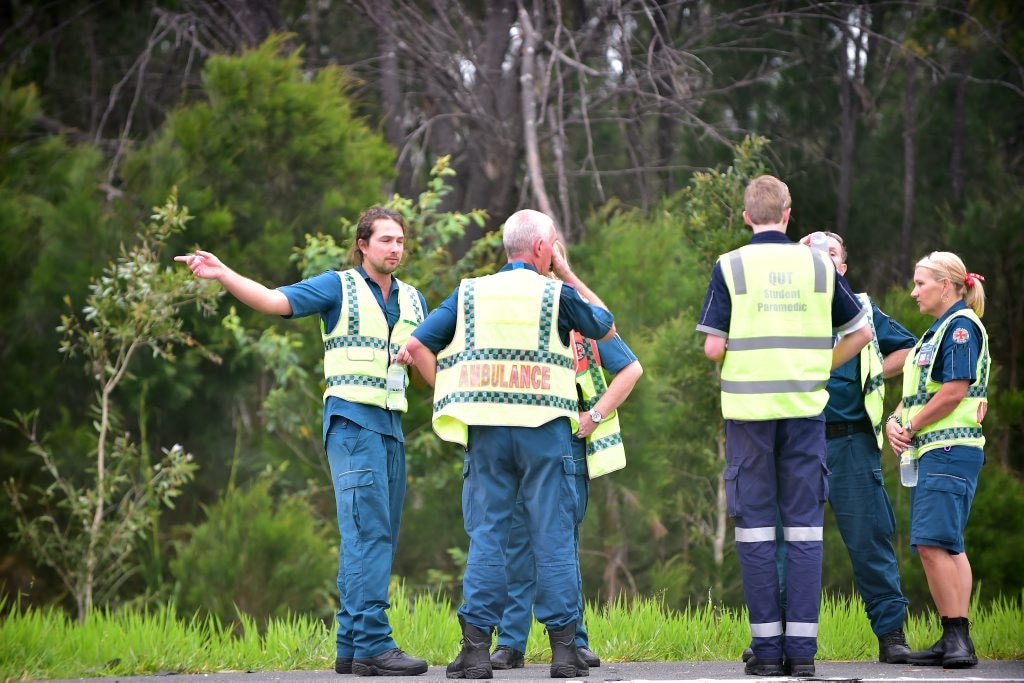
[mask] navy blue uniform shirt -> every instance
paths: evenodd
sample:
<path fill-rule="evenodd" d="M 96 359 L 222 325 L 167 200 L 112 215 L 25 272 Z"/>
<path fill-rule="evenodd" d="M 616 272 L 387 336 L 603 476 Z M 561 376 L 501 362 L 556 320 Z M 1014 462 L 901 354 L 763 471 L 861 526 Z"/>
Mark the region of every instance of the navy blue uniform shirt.
<path fill-rule="evenodd" d="M 294 284 L 277 288 L 287 297 L 293 313 L 285 318 L 297 318 L 319 313 L 325 330 L 330 331 L 336 327 L 340 319 L 343 300 L 343 290 L 340 277 L 336 271 L 325 272 Z M 332 415 L 343 417 L 365 429 L 404 441 L 401 420 L 402 413 L 375 406 L 348 401 L 329 395 L 324 403 L 323 436 L 325 442 Z M 397 282 L 393 277 L 386 306 L 381 288 L 360 265 L 354 269 L 364 278 L 386 318 L 389 332 L 399 320 L 400 308 Z M 427 311 L 426 303 L 422 294 L 418 292 L 423 311 Z"/>
<path fill-rule="evenodd" d="M 575 288 L 563 282 L 560 294 L 558 325 L 559 336 L 567 347 L 570 343 L 570 331 L 575 329 L 585 336 L 594 339 L 599 339 L 607 335 L 613 324 L 613 316 L 606 310 L 592 305 L 583 300 Z M 459 287 L 456 287 L 450 296 L 436 309 L 427 318 L 412 334 L 436 355 L 453 340 L 457 320 Z M 524 268 L 536 271 L 533 267 L 520 261 L 513 261 L 505 265 L 499 272 Z"/>
<path fill-rule="evenodd" d="M 967 380 L 973 383 L 977 378 L 977 362 L 982 350 L 982 342 L 981 331 L 975 323 L 966 317 L 960 317 L 949 325 L 939 343 L 938 358 L 934 364 L 931 377 L 936 382 L 944 383 L 956 380 Z M 923 336 L 922 352 L 925 345 L 936 342 L 932 338 L 941 324 L 955 312 L 967 308 L 966 304 L 961 300 L 955 303 L 941 316 L 935 322 Z"/>
<path fill-rule="evenodd" d="M 827 386 L 829 397 L 824 413 L 827 422 L 857 422 L 868 417 L 864 405 L 864 394 L 861 382 L 860 353 L 854 358 L 832 371 Z M 872 301 L 872 310 L 876 338 L 883 357 L 895 351 L 913 347 L 917 341 L 916 337 L 900 324 L 881 311 Z"/>
<path fill-rule="evenodd" d="M 601 365 L 609 375 L 614 375 L 638 359 L 617 333 L 611 339 L 605 342 L 597 342 Z"/>

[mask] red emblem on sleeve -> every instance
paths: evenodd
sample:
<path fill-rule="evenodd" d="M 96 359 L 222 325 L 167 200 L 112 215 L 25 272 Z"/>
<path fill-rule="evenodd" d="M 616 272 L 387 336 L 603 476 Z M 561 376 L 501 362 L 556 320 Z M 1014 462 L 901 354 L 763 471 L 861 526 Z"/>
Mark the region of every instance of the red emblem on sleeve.
<path fill-rule="evenodd" d="M 968 331 L 964 328 L 961 327 L 954 330 L 952 337 L 955 343 L 960 344 L 964 344 L 968 341 L 970 337 Z"/>

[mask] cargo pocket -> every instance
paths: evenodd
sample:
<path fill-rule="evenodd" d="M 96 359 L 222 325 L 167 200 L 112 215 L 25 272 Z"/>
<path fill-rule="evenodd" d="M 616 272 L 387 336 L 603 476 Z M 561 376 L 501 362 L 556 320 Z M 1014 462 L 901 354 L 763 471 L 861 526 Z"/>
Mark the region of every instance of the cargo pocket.
<path fill-rule="evenodd" d="M 339 487 L 344 506 L 342 522 L 343 526 L 350 525 L 356 537 L 361 540 L 384 537 L 389 534 L 387 506 L 375 490 L 374 473 L 370 470 L 351 470 L 339 476 Z"/>
<path fill-rule="evenodd" d="M 741 512 L 738 501 L 737 492 L 739 470 L 739 466 L 727 466 L 724 472 L 723 476 L 727 501 L 727 512 L 730 517 L 735 518 L 739 516 Z"/>
<path fill-rule="evenodd" d="M 929 492 L 928 497 L 932 499 L 927 506 L 930 519 L 928 523 L 928 528 L 936 532 L 950 534 L 949 538 L 935 538 L 939 541 L 955 544 L 962 528 L 961 512 L 964 508 L 963 500 L 967 493 L 967 484 L 964 479 L 944 474 L 930 474 L 925 478 L 924 485 L 925 489 Z"/>
<path fill-rule="evenodd" d="M 468 535 L 475 526 L 477 517 L 476 510 L 478 506 L 472 503 L 476 490 L 476 486 L 474 481 L 471 477 L 471 467 L 469 457 L 464 458 L 462 473 L 463 482 L 462 491 L 462 509 L 464 517 L 464 528 Z"/>
<path fill-rule="evenodd" d="M 823 504 L 829 499 L 829 490 L 828 477 L 829 471 L 824 461 L 823 460 L 821 470 L 821 492 L 818 500 Z"/>
<path fill-rule="evenodd" d="M 560 491 L 561 501 L 558 505 L 560 514 L 560 520 L 563 527 L 574 528 L 577 523 L 577 519 L 580 514 L 580 503 L 577 492 L 576 479 L 577 466 L 571 454 L 562 458 L 562 473 Z"/>

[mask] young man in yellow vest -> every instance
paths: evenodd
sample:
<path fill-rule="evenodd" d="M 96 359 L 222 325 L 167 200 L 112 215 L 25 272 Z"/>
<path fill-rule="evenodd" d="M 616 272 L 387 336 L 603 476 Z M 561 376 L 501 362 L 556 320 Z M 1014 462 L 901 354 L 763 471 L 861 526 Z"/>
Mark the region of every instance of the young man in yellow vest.
<path fill-rule="evenodd" d="M 872 338 L 864 309 L 827 255 L 792 242 L 785 234 L 791 212 L 788 186 L 772 176 L 759 176 L 744 191 L 744 220 L 754 231 L 750 244 L 721 256 L 714 267 L 697 331 L 706 332 L 705 351 L 707 358 L 721 363 L 722 412 L 725 419 L 727 464 L 724 474 L 729 512 L 735 523 L 736 544 L 751 627 L 753 656 L 745 663 L 746 674 L 814 676 L 821 586 L 822 528 L 827 487 L 823 412 L 828 398 L 826 387 L 830 371 L 854 357 Z M 776 564 L 776 527 L 780 519 L 787 548 L 787 608 L 784 622 L 779 597 L 780 576 Z M 833 327 L 840 337 L 833 347 Z"/>
<path fill-rule="evenodd" d="M 892 541 L 895 525 L 893 510 L 884 486 L 881 471 L 881 451 L 884 422 L 885 379 L 901 374 L 904 360 L 917 341 L 914 335 L 878 308 L 865 292 L 857 295 L 866 311 L 873 339 L 856 357 L 832 371 L 827 387 L 829 398 L 825 409 L 829 502 L 851 561 L 855 583 L 879 644 L 879 662 L 895 664 L 906 663 L 910 652 L 903 630 L 908 602 L 902 592 L 895 550 Z M 831 232 L 818 232 L 800 239 L 801 244 L 812 246 L 812 237 L 820 239 L 819 249 L 826 250 L 841 276 L 847 273 L 847 250 L 841 236 Z M 785 549 L 784 544 L 778 548 L 780 567 L 784 577 Z M 754 654 L 749 647 L 743 654 L 745 662 Z"/>
<path fill-rule="evenodd" d="M 522 496 L 538 571 L 535 615 L 547 627 L 552 650 L 551 677 L 587 676 L 588 666 L 579 658 L 574 640 L 578 618 L 578 562 L 573 549 L 578 500 L 570 441 L 579 419 L 570 333 L 573 329 L 593 339 L 606 340 L 614 335 L 613 317 L 553 248 L 558 235 L 552 219 L 538 211 L 524 210 L 513 214 L 504 224 L 503 239 L 509 263 L 494 275 L 464 280 L 451 296 L 417 329 L 404 350 L 426 378 L 435 380 L 433 428 L 441 438 L 465 446 L 463 501 L 464 523 L 470 542 L 459 617 L 463 635 L 463 648 L 447 670 L 448 678 L 491 678 L 490 645 L 493 630 L 500 622 L 507 594 L 506 551 L 517 495 Z M 547 278 L 552 269 L 562 282 Z"/>
<path fill-rule="evenodd" d="M 572 439 L 576 487 L 579 503 L 575 534 L 577 558 L 579 553 L 579 532 L 589 500 L 589 480 L 625 467 L 625 457 L 617 409 L 628 396 L 644 371 L 632 351 L 617 334 L 610 341 L 598 343 L 573 331 L 572 337 L 576 364 L 576 383 L 579 390 L 579 429 Z M 497 646 L 490 658 L 494 669 L 522 668 L 525 664 L 525 651 L 531 625 L 536 583 L 536 563 L 530 548 L 526 515 L 521 498 L 517 503 L 507 550 L 508 597 L 498 631 Z M 580 577 L 578 607 L 580 617 L 577 623 L 575 638 L 578 653 L 589 668 L 600 667 L 600 659 L 591 649 L 583 618 L 582 578 Z M 606 372 L 613 376 L 608 384 Z"/>
<path fill-rule="evenodd" d="M 231 270 L 210 252 L 200 251 L 174 259 L 187 263 L 198 278 L 215 279 L 241 302 L 260 312 L 291 318 L 319 314 L 325 350 L 324 440 L 335 493 L 341 541 L 337 582 L 340 595 L 335 670 L 340 674 L 405 676 L 426 673 L 427 662 L 404 653 L 394 642 L 386 612 L 391 568 L 397 542 L 406 487 L 405 456 L 401 414 L 408 409 L 402 392 L 387 392 L 386 380 L 390 363 L 427 311 L 422 293 L 393 276 L 404 253 L 405 229 L 402 215 L 377 205 L 360 215 L 351 257 L 355 267 L 344 271 L 329 271 L 292 285 L 273 290 Z"/>

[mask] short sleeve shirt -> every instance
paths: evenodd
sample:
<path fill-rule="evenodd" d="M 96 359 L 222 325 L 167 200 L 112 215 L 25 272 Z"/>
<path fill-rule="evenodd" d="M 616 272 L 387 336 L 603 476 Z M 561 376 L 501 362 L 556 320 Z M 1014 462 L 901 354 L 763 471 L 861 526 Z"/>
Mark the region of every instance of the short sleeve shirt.
<path fill-rule="evenodd" d="M 981 331 L 974 322 L 965 317 L 959 317 L 948 326 L 941 340 L 938 340 L 938 357 L 933 366 L 931 377 L 935 382 L 944 383 L 963 379 L 973 383 L 977 378 L 977 361 L 983 349 Z M 954 313 L 967 308 L 966 304 L 961 300 L 954 304 L 941 316 L 936 321 L 923 336 L 922 346 L 935 343 L 933 338 L 939 327 Z"/>
<path fill-rule="evenodd" d="M 605 342 L 597 342 L 598 350 L 600 357 L 602 367 L 611 375 L 615 375 L 627 366 L 637 360 L 637 358 L 630 348 L 625 343 L 617 333 L 611 339 Z"/>

